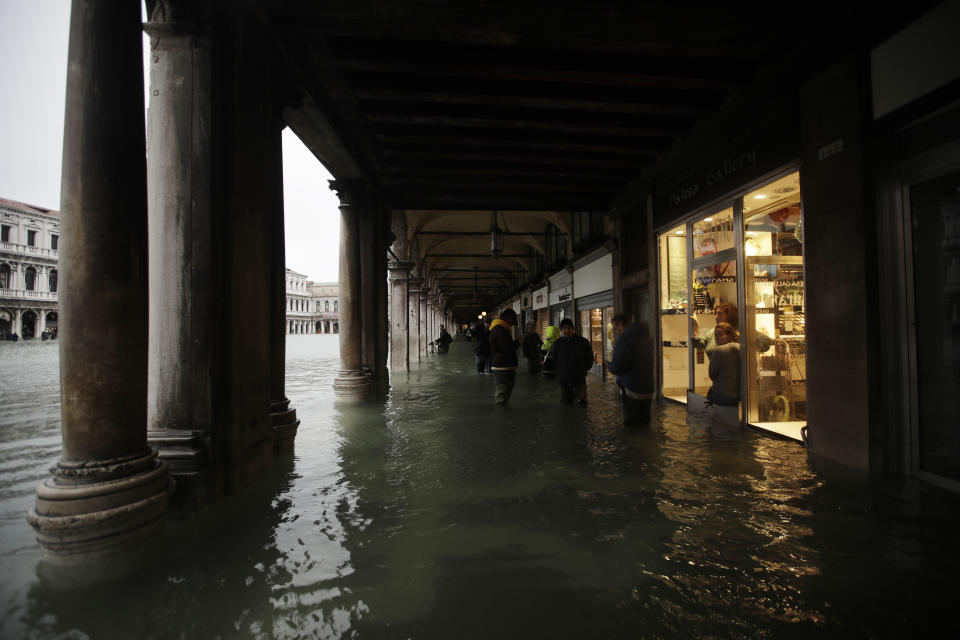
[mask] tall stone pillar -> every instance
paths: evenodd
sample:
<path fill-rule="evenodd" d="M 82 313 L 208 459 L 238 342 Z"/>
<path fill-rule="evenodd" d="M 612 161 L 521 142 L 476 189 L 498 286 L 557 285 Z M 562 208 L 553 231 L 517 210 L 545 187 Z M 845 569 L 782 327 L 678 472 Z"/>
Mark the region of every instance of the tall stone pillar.
<path fill-rule="evenodd" d="M 420 307 L 419 303 L 420 289 L 422 279 L 418 277 L 410 276 L 407 281 L 408 293 L 408 343 L 409 363 L 415 362 L 420 363 Z"/>
<path fill-rule="evenodd" d="M 389 289 L 388 282 L 388 265 L 387 250 L 390 244 L 390 223 L 389 210 L 380 206 L 374 215 L 376 229 L 373 280 L 372 284 L 375 290 L 375 303 L 373 320 L 375 327 L 374 362 L 372 363 L 374 380 L 379 393 L 386 393 L 389 389 L 388 359 L 390 339 L 388 304 Z"/>
<path fill-rule="evenodd" d="M 419 296 L 420 314 L 419 339 L 419 348 L 421 361 L 426 357 L 428 350 L 428 346 L 429 318 L 427 301 L 430 293 L 424 288 L 428 285 L 425 280 L 421 285 Z"/>
<path fill-rule="evenodd" d="M 378 240 L 380 235 L 378 230 L 379 220 L 375 208 L 371 206 L 371 197 L 368 192 L 363 204 L 357 213 L 359 218 L 361 231 L 358 239 L 360 252 L 361 288 L 360 306 L 361 310 L 362 365 L 373 379 L 375 369 L 377 332 L 375 319 L 377 307 L 377 289 L 376 280 L 377 262 L 376 257 Z"/>
<path fill-rule="evenodd" d="M 359 180 L 336 180 L 330 182 L 331 189 L 335 190 L 340 200 L 339 313 L 340 370 L 334 382 L 335 391 L 338 399 L 344 401 L 360 401 L 368 396 L 371 381 L 362 369 L 363 346 L 362 299 L 359 210 L 363 207 L 363 183 Z"/>
<path fill-rule="evenodd" d="M 270 174 L 273 200 L 272 211 L 267 212 L 270 224 L 269 286 L 270 396 L 269 410 L 274 436 L 274 448 L 292 448 L 300 422 L 285 393 L 286 295 L 284 201 L 283 182 L 282 128 L 278 113 L 271 141 L 271 162 L 273 170 Z"/>
<path fill-rule="evenodd" d="M 61 211 L 64 242 L 59 257 L 64 285 L 60 296 L 62 457 L 53 469 L 54 476 L 38 486 L 36 504 L 27 517 L 48 560 L 66 564 L 97 558 L 129 546 L 159 527 L 174 485 L 165 465 L 147 445 L 147 221 L 140 6 L 135 3 L 104 3 L 93 0 L 72 0 L 64 134 Z M 91 317 L 99 318 L 97 331 L 89 331 Z"/>
<path fill-rule="evenodd" d="M 409 371 L 410 355 L 409 348 L 411 335 L 410 328 L 410 314 L 408 309 L 409 299 L 409 273 L 414 263 L 407 261 L 396 261 L 389 265 L 390 281 L 390 365 L 392 371 Z"/>
<path fill-rule="evenodd" d="M 215 303 L 212 287 L 211 154 L 211 56 L 209 36 L 195 27 L 195 17 L 190 3 L 165 3 L 163 12 L 156 9 L 144 28 L 150 36 L 150 105 L 147 113 L 149 266 L 150 270 L 147 411 L 148 440 L 175 475 L 192 476 L 209 467 L 209 444 L 213 408 L 211 374 L 213 316 Z"/>

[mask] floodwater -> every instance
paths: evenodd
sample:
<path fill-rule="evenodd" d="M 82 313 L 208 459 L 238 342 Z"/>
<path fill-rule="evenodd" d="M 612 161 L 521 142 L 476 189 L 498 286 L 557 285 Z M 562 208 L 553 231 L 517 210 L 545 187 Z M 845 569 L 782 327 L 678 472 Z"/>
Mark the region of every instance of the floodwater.
<path fill-rule="evenodd" d="M 332 389 L 337 359 L 337 336 L 290 336 L 286 389 L 302 421 L 294 455 L 255 485 L 186 522 L 170 522 L 136 572 L 72 592 L 38 577 L 39 551 L 23 515 L 59 453 L 58 347 L 52 343 L 0 344 L 0 638 L 656 638 L 957 637 L 960 627 L 957 611 L 959 497 L 922 485 L 872 481 L 856 475 L 838 476 L 811 463 L 800 445 L 750 432 L 721 432 L 688 423 L 682 406 L 657 407 L 651 428 L 626 430 L 620 425 L 614 385 L 591 381 L 589 407 L 561 406 L 555 382 L 520 373 L 510 406 L 493 406 L 491 377 L 475 373 L 468 345 L 462 342 L 398 378 L 387 401 L 362 407 L 335 406 Z"/>

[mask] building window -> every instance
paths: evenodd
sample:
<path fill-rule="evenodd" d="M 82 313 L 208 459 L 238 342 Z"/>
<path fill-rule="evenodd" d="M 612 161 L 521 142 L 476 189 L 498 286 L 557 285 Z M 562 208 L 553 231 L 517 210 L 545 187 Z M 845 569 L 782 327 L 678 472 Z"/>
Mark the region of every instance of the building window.
<path fill-rule="evenodd" d="M 24 275 L 25 289 L 29 291 L 35 290 L 36 284 L 36 278 L 37 272 L 33 267 L 29 267 L 25 270 Z"/>
<path fill-rule="evenodd" d="M 56 234 L 52 234 L 51 237 L 51 249 L 54 250 L 58 250 L 58 244 L 59 236 Z"/>
<path fill-rule="evenodd" d="M 339 301 L 335 300 L 333 310 L 334 308 L 334 312 L 338 312 L 338 302 Z"/>
<path fill-rule="evenodd" d="M 7 225 L 0 225 L 0 241 L 5 242 L 10 242 L 10 235 L 11 227 Z"/>
<path fill-rule="evenodd" d="M 32 230 L 27 230 L 27 246 L 32 246 L 30 247 L 36 246 L 36 231 Z"/>
<path fill-rule="evenodd" d="M 56 270 L 51 270 L 48 276 L 49 290 L 51 292 L 57 292 L 58 274 Z"/>
<path fill-rule="evenodd" d="M 10 289 L 11 274 L 11 270 L 8 264 L 0 264 L 0 288 L 5 289 Z"/>
<path fill-rule="evenodd" d="M 328 299 L 324 304 L 324 311 L 329 312 L 330 308 L 330 303 Z"/>

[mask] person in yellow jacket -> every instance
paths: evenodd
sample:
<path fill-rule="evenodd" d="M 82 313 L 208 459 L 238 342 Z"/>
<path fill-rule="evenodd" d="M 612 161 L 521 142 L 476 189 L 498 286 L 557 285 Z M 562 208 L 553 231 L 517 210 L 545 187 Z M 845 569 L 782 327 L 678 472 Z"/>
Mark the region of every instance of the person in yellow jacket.
<path fill-rule="evenodd" d="M 495 404 L 502 405 L 507 403 L 513 390 L 518 364 L 517 350 L 519 346 L 519 342 L 513 338 L 513 327 L 516 323 L 516 314 L 512 309 L 508 308 L 501 312 L 499 318 L 492 323 L 490 334 L 491 370 L 495 379 Z"/>

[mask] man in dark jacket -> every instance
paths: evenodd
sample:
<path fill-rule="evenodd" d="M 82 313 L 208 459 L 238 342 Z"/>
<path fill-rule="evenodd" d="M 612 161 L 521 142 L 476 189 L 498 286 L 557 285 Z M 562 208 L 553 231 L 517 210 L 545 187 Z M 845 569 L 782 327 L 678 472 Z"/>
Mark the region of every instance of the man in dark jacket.
<path fill-rule="evenodd" d="M 433 342 L 437 347 L 438 353 L 447 353 L 449 350 L 449 346 L 453 340 L 449 333 L 446 330 L 444 325 L 440 325 L 440 335 L 438 339 Z"/>
<path fill-rule="evenodd" d="M 561 338 L 554 343 L 553 349 L 557 364 L 557 376 L 561 386 L 561 400 L 565 403 L 572 403 L 575 397 L 580 404 L 587 404 L 586 387 L 586 376 L 595 363 L 591 343 L 584 337 L 575 335 L 573 322 L 568 317 L 560 322 Z"/>
<path fill-rule="evenodd" d="M 536 330 L 536 325 L 532 320 L 527 324 L 521 350 L 523 355 L 527 360 L 527 367 L 528 373 L 534 374 L 538 374 L 540 370 L 540 360 L 541 346 L 543 342 Z"/>
<path fill-rule="evenodd" d="M 648 424 L 650 420 L 650 409 L 654 391 L 654 347 L 648 325 L 642 321 L 627 325 L 628 319 L 624 314 L 616 314 L 613 319 L 614 331 L 621 334 L 615 344 L 611 360 L 608 364 L 608 370 L 617 376 L 617 383 L 620 388 L 622 415 L 624 425 Z"/>
<path fill-rule="evenodd" d="M 490 333 L 491 369 L 495 379 L 495 403 L 501 405 L 507 404 L 513 389 L 518 364 L 517 349 L 519 344 L 513 337 L 512 329 L 516 322 L 516 314 L 513 310 L 508 308 L 501 312 L 499 318 L 492 323 Z"/>

